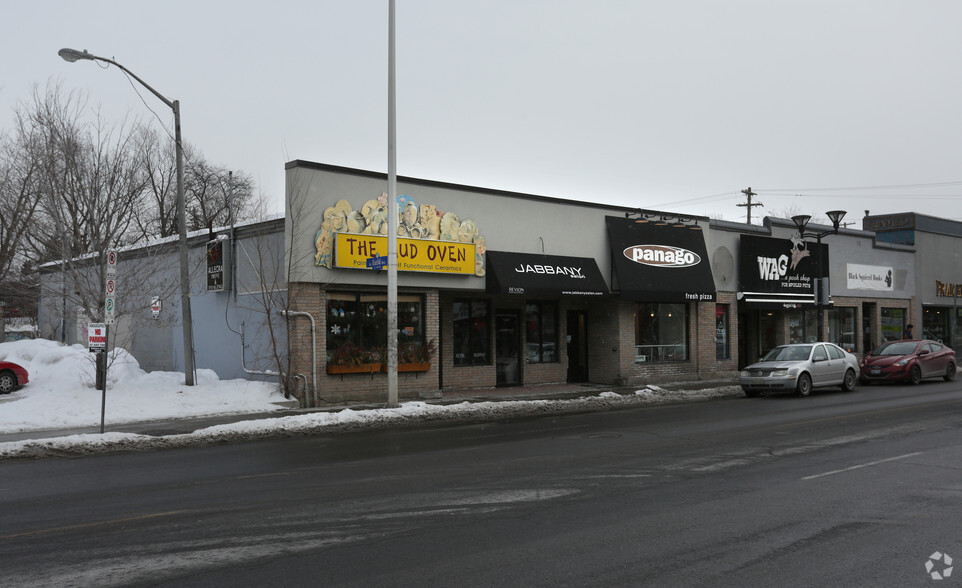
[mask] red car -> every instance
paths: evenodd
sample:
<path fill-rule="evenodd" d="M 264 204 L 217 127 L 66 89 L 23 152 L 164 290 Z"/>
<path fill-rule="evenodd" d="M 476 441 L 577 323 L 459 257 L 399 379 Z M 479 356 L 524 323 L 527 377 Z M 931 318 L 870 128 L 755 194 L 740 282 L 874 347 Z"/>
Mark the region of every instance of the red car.
<path fill-rule="evenodd" d="M 0 361 L 0 394 L 7 394 L 26 384 L 29 380 L 27 370 L 16 363 L 5 361 Z"/>
<path fill-rule="evenodd" d="M 899 381 L 915 384 L 926 378 L 941 377 L 947 381 L 953 380 L 956 373 L 956 354 L 952 349 L 936 341 L 927 339 L 923 340 L 905 340 L 886 342 L 863 358 L 860 364 L 860 383 Z"/>

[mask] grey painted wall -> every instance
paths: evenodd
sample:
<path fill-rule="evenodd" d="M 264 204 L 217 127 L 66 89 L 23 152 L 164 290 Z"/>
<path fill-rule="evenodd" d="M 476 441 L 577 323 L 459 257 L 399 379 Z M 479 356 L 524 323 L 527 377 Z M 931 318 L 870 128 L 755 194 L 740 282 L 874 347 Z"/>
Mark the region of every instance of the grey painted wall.
<path fill-rule="evenodd" d="M 236 296 L 231 292 L 208 292 L 206 270 L 206 232 L 192 235 L 189 240 L 190 289 L 196 366 L 198 370 L 212 370 L 222 379 L 249 377 L 242 368 L 245 360 L 248 369 L 277 371 L 276 363 L 270 361 L 273 347 L 269 331 L 266 327 L 268 307 L 275 325 L 274 335 L 280 349 L 286 349 L 286 320 L 276 312 L 282 308 L 286 293 L 284 278 L 283 218 L 237 227 L 234 254 Z M 117 321 L 111 335 L 113 345 L 129 350 L 146 371 L 184 371 L 184 357 L 178 249 L 167 244 L 119 250 L 117 266 L 118 302 Z M 46 266 L 41 276 L 40 326 L 42 337 L 59 341 L 63 299 L 63 281 L 58 266 Z M 67 303 L 68 309 L 67 344 L 86 344 L 84 328 L 86 317 L 76 311 L 78 302 L 68 289 Z M 158 296 L 163 304 L 159 316 L 155 318 L 150 307 L 152 296 Z M 242 358 L 240 330 L 244 323 L 247 347 Z M 99 268 L 89 267 L 77 272 L 96 273 Z M 266 298 L 263 292 L 272 292 L 274 297 Z"/>
<path fill-rule="evenodd" d="M 916 256 L 917 278 L 917 287 L 920 305 L 953 306 L 953 297 L 937 297 L 936 280 L 946 283 L 962 284 L 962 244 L 959 237 L 925 232 L 917 230 L 915 235 L 916 245 L 920 253 Z"/>

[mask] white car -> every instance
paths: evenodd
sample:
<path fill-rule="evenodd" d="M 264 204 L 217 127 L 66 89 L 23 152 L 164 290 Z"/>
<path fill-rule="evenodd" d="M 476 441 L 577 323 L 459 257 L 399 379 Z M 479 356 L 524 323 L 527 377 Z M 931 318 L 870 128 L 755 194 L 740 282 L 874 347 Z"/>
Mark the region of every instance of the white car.
<path fill-rule="evenodd" d="M 789 344 L 776 347 L 766 354 L 760 361 L 745 368 L 740 372 L 739 382 L 748 397 L 754 397 L 763 392 L 794 392 L 799 396 L 807 396 L 813 388 L 838 386 L 844 391 L 852 391 L 858 382 L 859 365 L 857 357 L 832 343 L 818 343 Z"/>

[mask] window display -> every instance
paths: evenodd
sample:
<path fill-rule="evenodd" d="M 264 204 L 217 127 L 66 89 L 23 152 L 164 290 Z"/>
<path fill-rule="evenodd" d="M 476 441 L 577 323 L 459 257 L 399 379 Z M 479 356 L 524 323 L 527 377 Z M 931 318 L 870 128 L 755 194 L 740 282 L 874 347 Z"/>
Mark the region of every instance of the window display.
<path fill-rule="evenodd" d="M 688 360 L 688 305 L 681 303 L 639 303 L 636 316 L 635 351 L 635 363 Z"/>

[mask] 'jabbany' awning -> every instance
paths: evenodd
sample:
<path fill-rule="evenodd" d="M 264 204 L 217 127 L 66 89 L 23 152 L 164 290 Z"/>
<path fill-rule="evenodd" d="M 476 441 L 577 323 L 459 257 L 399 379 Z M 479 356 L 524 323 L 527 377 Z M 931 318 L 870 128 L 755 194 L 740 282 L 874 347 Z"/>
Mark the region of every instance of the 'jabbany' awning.
<path fill-rule="evenodd" d="M 523 295 L 529 297 L 601 296 L 609 293 L 606 283 L 594 259 L 578 257 L 502 252 L 487 250 L 486 292 L 490 294 L 502 294 Z"/>

